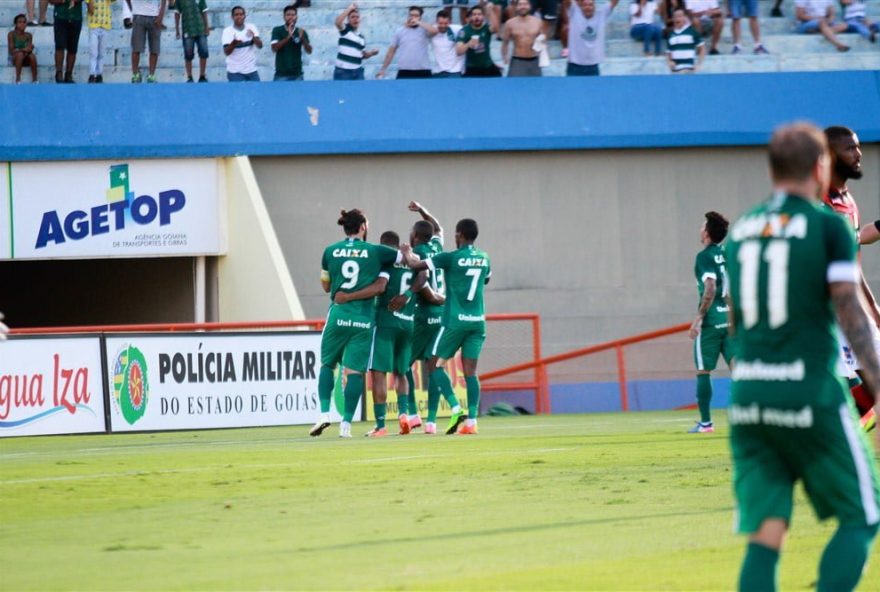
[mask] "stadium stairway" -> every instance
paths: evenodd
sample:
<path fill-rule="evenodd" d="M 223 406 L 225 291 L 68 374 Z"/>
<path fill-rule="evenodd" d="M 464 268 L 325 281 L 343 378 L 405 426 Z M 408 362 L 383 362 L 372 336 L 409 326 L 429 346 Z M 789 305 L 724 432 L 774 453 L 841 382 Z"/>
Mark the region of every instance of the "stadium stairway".
<path fill-rule="evenodd" d="M 743 43 L 746 53 L 730 56 L 732 46 L 730 24 L 726 21 L 719 49 L 723 55 L 707 57 L 702 71 L 714 74 L 752 72 L 850 70 L 880 70 L 880 43 L 872 44 L 852 33 L 840 36 L 853 49 L 846 53 L 840 53 L 818 35 L 799 35 L 792 32 L 792 18 L 770 18 L 770 1 L 761 1 L 763 43 L 769 50 L 771 55 L 751 55 L 750 50 L 752 43 L 747 24 L 743 23 Z M 262 80 L 271 80 L 274 69 L 274 55 L 269 47 L 271 28 L 281 23 L 281 8 L 284 2 L 268 0 L 209 0 L 209 21 L 213 29 L 209 39 L 208 79 L 213 82 L 225 81 L 225 64 L 220 45 L 222 31 L 231 21 L 229 14 L 232 6 L 242 3 L 248 10 L 248 20 L 259 28 L 265 44 L 259 55 L 258 64 Z M 305 80 L 331 80 L 335 59 L 337 35 L 334 25 L 335 16 L 349 3 L 337 0 L 316 1 L 313 7 L 300 9 L 299 24 L 308 31 L 315 51 L 304 58 Z M 664 74 L 668 72 L 664 58 L 641 56 L 641 43 L 630 40 L 626 0 L 623 0 L 612 15 L 608 30 L 607 60 L 602 66 L 602 75 Z M 366 0 L 359 3 L 362 14 L 362 31 L 368 42 L 368 47 L 380 49 L 381 54 L 365 63 L 366 78 L 374 78 L 394 31 L 404 21 L 409 0 Z M 105 82 L 128 82 L 130 78 L 130 32 L 121 27 L 121 8 L 114 6 L 114 29 L 108 37 L 104 57 Z M 156 76 L 160 82 L 184 82 L 182 43 L 174 37 L 174 17 L 170 14 L 164 19 L 167 28 L 162 37 L 162 51 Z M 28 28 L 34 35 L 41 82 L 52 82 L 54 75 L 53 31 L 51 27 Z M 84 83 L 88 76 L 88 35 L 84 26 L 78 54 L 75 79 Z M 551 44 L 551 65 L 543 70 L 546 76 L 564 76 L 565 66 L 558 40 Z M 1 0 L 0 5 L 0 22 L 10 27 L 14 16 L 23 10 L 24 0 Z M 14 82 L 14 71 L 8 62 L 0 71 L 0 83 Z M 868 2 L 869 17 L 880 22 L 880 2 Z M 440 6 L 435 1 L 425 6 L 425 17 L 432 21 Z M 495 62 L 501 64 L 500 40 L 492 43 Z M 31 78 L 26 70 L 22 77 L 26 83 Z M 790 13 L 794 10 L 790 2 L 784 8 Z M 393 64 L 389 78 L 395 73 Z M 456 13 L 452 21 L 459 22 Z"/>

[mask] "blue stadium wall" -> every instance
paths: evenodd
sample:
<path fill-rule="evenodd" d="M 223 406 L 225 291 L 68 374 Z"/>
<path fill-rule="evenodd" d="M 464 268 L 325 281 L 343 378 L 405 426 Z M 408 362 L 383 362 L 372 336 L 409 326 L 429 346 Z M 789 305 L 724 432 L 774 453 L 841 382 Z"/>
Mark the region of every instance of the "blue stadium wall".
<path fill-rule="evenodd" d="M 775 125 L 796 119 L 813 121 L 820 126 L 843 122 L 859 131 L 863 144 L 880 142 L 880 72 L 848 72 L 619 77 L 588 79 L 465 80 L 378 82 L 309 82 L 301 84 L 118 85 L 0 86 L 3 133 L 0 137 L 0 161 L 106 159 L 168 157 L 265 156 L 627 149 L 759 146 L 765 143 Z M 555 412 L 613 411 L 621 409 L 617 383 L 553 384 L 551 391 L 552 407 Z M 640 410 L 686 406 L 694 401 L 692 380 L 633 381 L 628 384 L 630 408 Z M 485 405 L 503 399 L 530 409 L 534 393 L 487 393 Z M 716 379 L 714 405 L 726 406 L 729 379 Z"/>
<path fill-rule="evenodd" d="M 762 145 L 775 125 L 795 119 L 808 119 L 821 125 L 844 120 L 860 132 L 863 142 L 880 142 L 880 73 L 873 71 L 843 72 L 614 77 L 589 79 L 557 79 L 331 82 L 288 84 L 30 85 L 0 87 L 2 132 L 0 161 L 215 156 L 586 149 Z"/>

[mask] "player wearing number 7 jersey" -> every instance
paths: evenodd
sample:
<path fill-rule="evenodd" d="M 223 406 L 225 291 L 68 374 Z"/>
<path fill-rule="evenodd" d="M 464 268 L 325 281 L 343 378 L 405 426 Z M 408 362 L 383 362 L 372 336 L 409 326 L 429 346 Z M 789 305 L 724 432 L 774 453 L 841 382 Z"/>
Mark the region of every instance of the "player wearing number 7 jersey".
<path fill-rule="evenodd" d="M 330 294 L 332 301 L 321 338 L 321 366 L 318 385 L 321 415 L 309 434 L 318 437 L 330 424 L 330 405 L 335 382 L 334 371 L 340 361 L 348 373 L 344 394 L 344 406 L 343 421 L 340 425 L 340 437 L 351 437 L 351 422 L 364 389 L 364 373 L 367 369 L 372 332 L 375 322 L 375 308 L 374 297 L 385 290 L 385 281 L 378 281 L 381 270 L 402 260 L 401 253 L 395 249 L 365 242 L 369 223 L 361 210 L 354 209 L 347 212 L 343 210 L 337 223 L 344 228 L 346 239 L 328 246 L 323 253 L 321 279 L 323 289 Z M 349 301 L 339 293 L 348 294 L 358 293 L 357 299 Z"/>
<path fill-rule="evenodd" d="M 697 373 L 697 397 L 700 419 L 694 427 L 690 429 L 689 433 L 710 433 L 714 431 L 711 415 L 712 386 L 711 373 L 716 367 L 719 355 L 723 356 L 729 368 L 732 357 L 732 347 L 728 333 L 727 282 L 723 249 L 720 244 L 727 235 L 729 221 L 719 213 L 712 211 L 705 214 L 705 221 L 701 228 L 700 239 L 705 248 L 696 256 L 695 272 L 700 299 L 698 314 L 690 327 L 689 335 L 694 341 L 694 356 Z"/>
<path fill-rule="evenodd" d="M 483 289 L 491 276 L 491 267 L 488 255 L 473 244 L 479 234 L 477 223 L 470 218 L 458 221 L 455 237 L 457 251 L 439 253 L 422 261 L 407 246 L 402 249 L 408 265 L 417 271 L 427 269 L 433 272 L 443 269 L 446 286 L 446 297 L 440 331 L 434 342 L 431 359 L 428 364 L 429 378 L 429 393 L 436 388 L 448 399 L 454 399 L 453 387 L 443 365 L 460 349 L 467 390 L 468 414 L 464 425 L 459 426 L 464 420 L 464 412 L 456 405 L 452 410 L 452 415 L 446 433 L 476 434 L 479 408 L 480 386 L 476 372 L 478 359 L 486 336 L 486 328 Z"/>
<path fill-rule="evenodd" d="M 866 387 L 874 393 L 880 382 L 880 372 L 868 320 L 858 298 L 859 273 L 853 232 L 842 218 L 820 205 L 821 195 L 827 190 L 830 173 L 827 142 L 821 131 L 808 124 L 795 124 L 776 130 L 768 147 L 775 194 L 767 201 L 749 211 L 732 226 L 726 251 L 736 354 L 729 411 L 738 530 L 750 536 L 740 575 L 739 590 L 775 590 L 778 558 L 792 515 L 794 485 L 800 480 L 820 520 L 835 516 L 840 526 L 821 555 L 817 591 L 851 591 L 857 586 L 880 522 L 880 492 L 875 463 L 860 429 L 843 380 L 837 376 L 837 346 L 834 315 L 862 364 Z"/>

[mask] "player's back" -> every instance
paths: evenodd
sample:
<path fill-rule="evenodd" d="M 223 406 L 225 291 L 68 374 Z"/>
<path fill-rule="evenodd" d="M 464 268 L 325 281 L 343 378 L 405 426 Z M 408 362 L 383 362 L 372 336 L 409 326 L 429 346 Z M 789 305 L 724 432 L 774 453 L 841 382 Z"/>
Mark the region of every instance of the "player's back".
<path fill-rule="evenodd" d="M 401 309 L 394 311 L 389 311 L 388 306 L 392 299 L 409 291 L 412 286 L 414 274 L 412 270 L 404 264 L 395 264 L 382 270 L 380 274 L 388 278 L 388 284 L 385 291 L 377 298 L 376 307 L 376 324 L 380 327 L 388 327 L 406 329 L 411 329 L 413 324 L 416 303 L 415 298 L 410 297 L 407 303 Z"/>
<path fill-rule="evenodd" d="M 397 253 L 394 249 L 381 245 L 375 245 L 356 238 L 349 238 L 326 247 L 322 261 L 322 268 L 329 273 L 331 286 L 330 297 L 332 301 L 338 291 L 351 293 L 370 286 L 378 277 L 383 267 L 395 261 Z M 351 301 L 340 305 L 333 305 L 336 314 L 359 320 L 373 321 L 375 306 L 374 298 Z"/>
<path fill-rule="evenodd" d="M 741 392 L 750 385 L 788 397 L 809 397 L 814 393 L 804 387 L 804 380 L 836 380 L 837 343 L 828 283 L 834 281 L 835 265 L 851 259 L 855 246 L 844 219 L 824 208 L 817 202 L 778 193 L 769 200 L 748 212 L 733 225 L 727 247 L 727 260 L 731 296 L 735 320 L 735 362 L 733 372 L 735 384 Z"/>
<path fill-rule="evenodd" d="M 427 301 L 420 295 L 416 295 L 416 320 L 427 323 L 428 319 L 433 319 L 441 317 L 444 306 L 433 304 Z M 442 239 L 438 236 L 434 236 L 429 242 L 419 244 L 413 248 L 413 252 L 422 259 L 427 259 L 443 251 L 443 246 Z M 434 292 L 441 295 L 445 295 L 445 288 L 444 271 L 441 269 L 427 269 L 428 279 L 427 277 L 428 284 Z"/>

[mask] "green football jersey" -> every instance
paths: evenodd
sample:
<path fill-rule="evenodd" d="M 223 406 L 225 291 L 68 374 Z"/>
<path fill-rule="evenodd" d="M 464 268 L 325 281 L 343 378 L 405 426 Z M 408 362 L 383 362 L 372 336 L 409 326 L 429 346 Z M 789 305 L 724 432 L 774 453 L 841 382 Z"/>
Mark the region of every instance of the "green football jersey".
<path fill-rule="evenodd" d="M 732 226 L 726 249 L 726 258 L 735 322 L 735 352 L 733 400 L 739 402 L 758 401 L 831 403 L 817 400 L 817 393 L 834 393 L 834 389 L 811 388 L 823 382 L 836 381 L 836 365 L 839 357 L 834 314 L 830 299 L 829 282 L 857 282 L 858 269 L 855 259 L 856 249 L 851 230 L 842 218 L 824 208 L 819 202 L 777 193 L 771 199 L 749 211 Z"/>
<path fill-rule="evenodd" d="M 411 296 L 405 306 L 399 310 L 395 311 L 388 310 L 388 305 L 393 298 L 406 292 L 411 289 L 415 273 L 406 265 L 401 263 L 394 265 L 383 270 L 380 275 L 388 278 L 388 284 L 384 293 L 377 298 L 376 321 L 376 326 L 396 328 L 409 330 L 413 328 L 416 303 L 415 298 Z"/>
<path fill-rule="evenodd" d="M 697 255 L 694 268 L 699 294 L 698 307 L 702 300 L 705 290 L 705 283 L 708 278 L 714 280 L 716 289 L 713 301 L 703 319 L 702 326 L 707 327 L 723 328 L 728 326 L 727 312 L 728 308 L 725 299 L 727 295 L 728 281 L 726 277 L 725 259 L 722 247 L 717 244 L 710 244 Z"/>
<path fill-rule="evenodd" d="M 439 323 L 443 313 L 443 305 L 437 305 L 429 303 L 422 296 L 417 296 L 416 305 L 416 322 L 423 324 L 428 324 L 428 319 L 431 319 Z M 441 236 L 436 235 L 427 243 L 423 243 L 414 247 L 413 252 L 422 259 L 427 259 L 443 251 L 443 242 Z M 442 269 L 430 270 L 429 268 L 427 281 L 432 290 L 441 295 L 445 294 L 445 290 L 444 273 Z"/>
<path fill-rule="evenodd" d="M 330 293 L 331 304 L 338 291 L 350 293 L 370 286 L 378 277 L 383 268 L 398 262 L 401 254 L 396 250 L 382 245 L 376 245 L 354 238 L 329 245 L 324 251 L 322 259 L 322 271 L 328 273 L 331 286 Z M 371 298 L 348 302 L 341 305 L 332 305 L 338 318 L 373 323 L 375 310 L 375 299 Z"/>
<path fill-rule="evenodd" d="M 484 285 L 491 275 L 490 259 L 486 253 L 471 244 L 450 252 L 439 253 L 427 260 L 430 271 L 443 270 L 446 284 L 446 301 L 444 307 L 442 326 L 449 328 L 473 328 L 479 325 L 485 326 L 485 314 L 483 294 Z"/>

